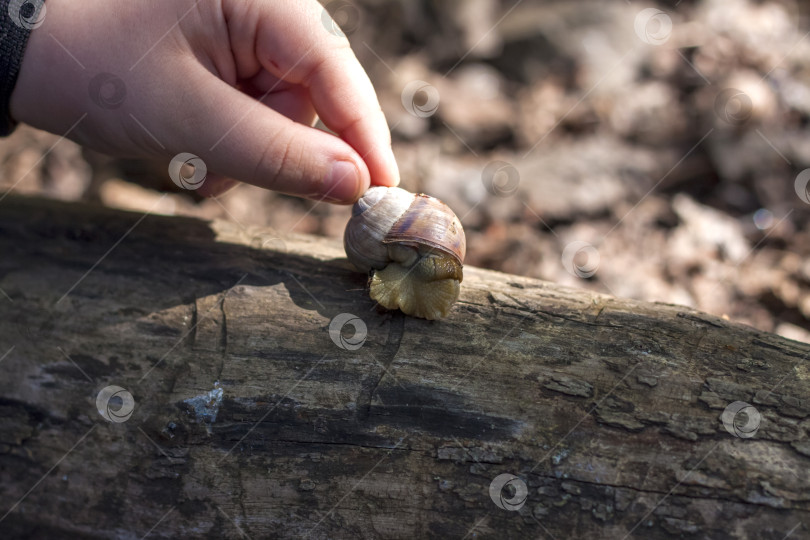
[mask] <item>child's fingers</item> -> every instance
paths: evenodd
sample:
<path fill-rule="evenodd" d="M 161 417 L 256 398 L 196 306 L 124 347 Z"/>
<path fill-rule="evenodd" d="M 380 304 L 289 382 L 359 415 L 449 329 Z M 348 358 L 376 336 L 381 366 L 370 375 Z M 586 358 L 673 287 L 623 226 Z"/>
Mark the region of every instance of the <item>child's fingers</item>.
<path fill-rule="evenodd" d="M 312 126 L 317 116 L 307 89 L 300 85 L 281 81 L 262 69 L 259 74 L 247 80 L 240 82 L 237 87 L 242 91 L 255 98 L 260 100 L 266 105 L 283 114 L 294 121 Z"/>
<path fill-rule="evenodd" d="M 347 204 L 355 201 L 369 186 L 369 173 L 365 163 L 350 145 L 336 137 L 293 120 L 234 88 L 201 68 L 189 78 L 196 79 L 197 99 L 182 105 L 189 107 L 189 115 L 206 118 L 206 125 L 196 130 L 184 129 L 181 135 L 185 150 L 200 157 L 210 171 L 272 190 L 313 199 Z M 296 114 L 310 115 L 304 106 Z"/>
<path fill-rule="evenodd" d="M 216 197 L 225 193 L 240 183 L 240 182 L 231 178 L 216 174 L 209 173 L 200 188 L 196 190 L 197 194 L 206 197 Z"/>
<path fill-rule="evenodd" d="M 314 107 L 306 90 L 299 86 L 279 92 L 272 92 L 268 94 L 264 92 L 255 97 L 266 106 L 280 113 L 294 121 L 311 127 L 314 124 L 317 117 Z"/>
<path fill-rule="evenodd" d="M 252 26 L 256 35 L 245 32 L 231 36 L 231 40 L 250 39 L 250 49 L 237 43 L 234 47 L 235 51 L 250 50 L 267 71 L 280 79 L 307 87 L 316 110 L 322 121 L 355 149 L 367 164 L 373 184 L 394 185 L 400 180 L 398 170 L 390 145 L 390 134 L 371 82 L 354 55 L 346 39 L 328 30 L 324 20 L 324 8 L 314 0 L 304 0 L 297 2 L 260 2 L 253 4 L 253 9 L 245 10 L 241 2 L 224 4 L 229 25 L 243 30 Z M 286 31 L 279 32 L 280 23 Z"/>

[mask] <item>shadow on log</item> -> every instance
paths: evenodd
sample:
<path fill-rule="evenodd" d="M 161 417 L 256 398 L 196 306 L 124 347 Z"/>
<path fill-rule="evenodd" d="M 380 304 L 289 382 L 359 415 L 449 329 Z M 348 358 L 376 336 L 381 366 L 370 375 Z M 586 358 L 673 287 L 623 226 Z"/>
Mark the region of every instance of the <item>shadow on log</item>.
<path fill-rule="evenodd" d="M 466 268 L 461 298 L 447 319 L 432 322 L 378 310 L 365 292 L 366 278 L 352 271 L 338 242 L 302 236 L 277 238 L 268 231 L 174 217 L 145 216 L 100 208 L 9 196 L 0 207 L 0 473 L 3 538 L 107 537 L 316 538 L 656 538 L 808 538 L 810 529 L 810 346 L 677 306 L 623 300 L 495 272 Z M 720 415 L 737 400 L 751 405 L 725 427 Z M 340 335 L 329 332 L 331 320 L 344 312 L 355 316 Z"/>

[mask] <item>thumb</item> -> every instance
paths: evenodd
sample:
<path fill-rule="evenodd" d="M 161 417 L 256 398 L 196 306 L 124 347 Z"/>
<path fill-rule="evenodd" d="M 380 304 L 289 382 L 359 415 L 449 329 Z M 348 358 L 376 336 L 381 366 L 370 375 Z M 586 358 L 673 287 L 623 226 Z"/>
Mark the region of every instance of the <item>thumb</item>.
<path fill-rule="evenodd" d="M 185 144 L 179 151 L 193 153 L 202 160 L 208 171 L 268 189 L 292 195 L 336 203 L 351 204 L 370 186 L 370 175 L 364 161 L 350 145 L 335 136 L 292 120 L 234 88 L 203 69 L 194 99 L 185 98 L 183 107 L 196 122 L 185 122 L 181 137 Z M 203 125 L 204 129 L 190 129 L 189 124 Z"/>

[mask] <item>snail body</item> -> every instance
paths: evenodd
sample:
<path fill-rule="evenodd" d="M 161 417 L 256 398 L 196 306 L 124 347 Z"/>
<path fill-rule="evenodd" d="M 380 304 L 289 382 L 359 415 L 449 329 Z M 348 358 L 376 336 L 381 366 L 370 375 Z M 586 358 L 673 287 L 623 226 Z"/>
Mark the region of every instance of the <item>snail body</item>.
<path fill-rule="evenodd" d="M 462 267 L 466 249 L 466 241 L 461 223 L 449 207 L 439 200 L 424 194 L 414 194 L 399 188 L 372 187 L 355 204 L 344 235 L 344 245 L 348 259 L 361 271 L 371 272 L 370 296 L 386 309 L 401 309 L 404 313 L 428 319 L 436 319 L 446 316 L 453 303 L 457 300 L 463 275 Z"/>

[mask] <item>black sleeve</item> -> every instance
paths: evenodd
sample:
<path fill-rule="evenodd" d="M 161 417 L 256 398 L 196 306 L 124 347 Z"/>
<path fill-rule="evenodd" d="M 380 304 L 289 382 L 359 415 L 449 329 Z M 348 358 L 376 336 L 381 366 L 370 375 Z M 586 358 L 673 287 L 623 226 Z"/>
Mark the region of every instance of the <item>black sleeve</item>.
<path fill-rule="evenodd" d="M 9 104 L 10 98 L 15 86 L 26 45 L 31 30 L 41 25 L 44 20 L 45 12 L 44 0 L 0 0 L 0 136 L 8 136 L 14 129 L 17 123 L 10 117 Z"/>

